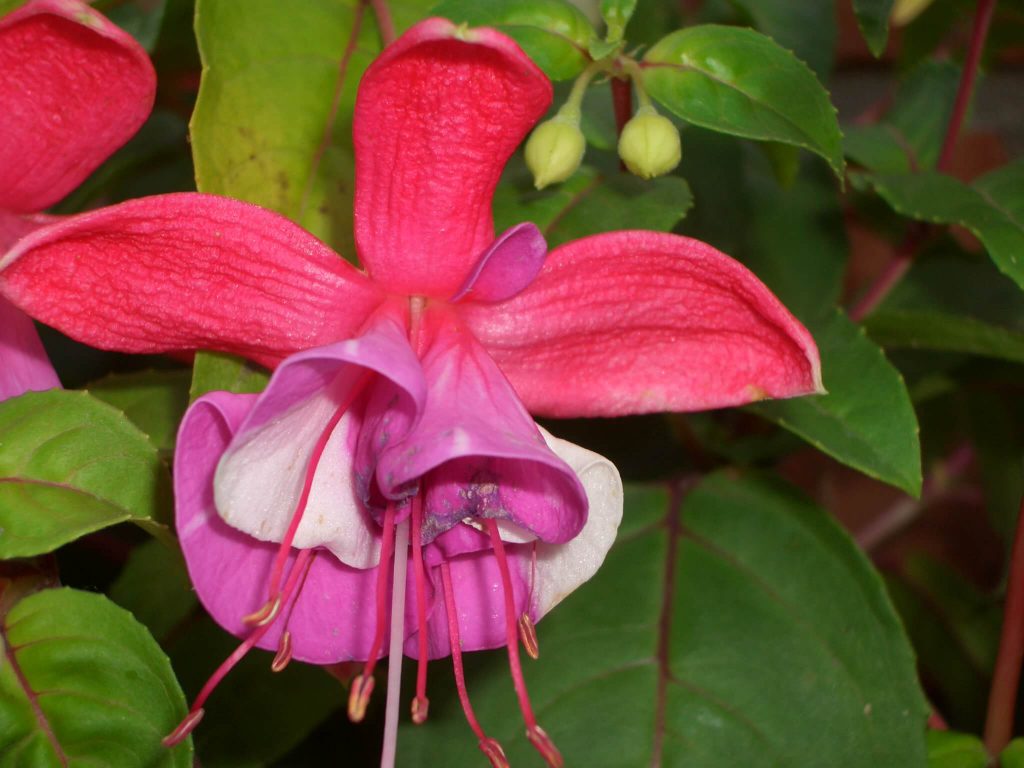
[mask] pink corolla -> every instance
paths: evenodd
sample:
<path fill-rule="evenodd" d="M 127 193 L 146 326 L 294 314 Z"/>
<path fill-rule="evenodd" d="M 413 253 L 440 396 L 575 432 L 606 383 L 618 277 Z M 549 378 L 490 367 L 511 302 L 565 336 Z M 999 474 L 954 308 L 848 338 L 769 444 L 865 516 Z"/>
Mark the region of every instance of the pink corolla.
<path fill-rule="evenodd" d="M 35 317 L 95 346 L 133 352 L 210 349 L 239 354 L 276 369 L 262 395 L 211 393 L 193 404 L 181 425 L 174 462 L 178 533 L 198 595 L 215 620 L 245 641 L 211 678 L 172 741 L 195 727 L 211 688 L 251 646 L 276 650 L 275 669 L 294 659 L 320 664 L 366 661 L 350 692 L 350 715 L 361 719 L 372 689 L 374 664 L 387 648 L 419 660 L 413 720 L 427 717 L 426 660 L 451 655 L 465 717 L 493 765 L 506 765 L 501 748 L 475 719 L 462 674 L 461 651 L 505 646 L 528 736 L 551 766 L 562 759 L 534 716 L 520 667 L 519 644 L 536 654 L 535 622 L 596 571 L 612 543 L 622 512 L 622 488 L 616 469 L 602 457 L 546 434 L 529 415 L 600 416 L 711 408 L 820 391 L 819 359 L 812 338 L 770 292 L 740 264 L 701 242 L 668 234 L 630 230 L 586 238 L 551 251 L 531 223 L 494 236 L 490 201 L 505 162 L 551 102 L 551 83 L 511 40 L 490 29 L 467 30 L 434 18 L 420 23 L 387 49 L 363 76 L 355 110 L 355 233 L 362 272 L 293 223 L 259 207 L 209 195 L 185 194 L 140 199 L 74 218 L 27 235 L 0 262 L 0 293 Z"/>
<path fill-rule="evenodd" d="M 0 252 L 6 250 L 21 236 L 53 220 L 40 212 L 65 196 L 140 127 L 152 107 L 156 78 L 146 53 L 132 38 L 79 0 L 34 0 L 0 19 L 0 245 Z M 0 297 L 0 400 L 31 390 L 46 390 L 60 385 L 30 319 Z"/>

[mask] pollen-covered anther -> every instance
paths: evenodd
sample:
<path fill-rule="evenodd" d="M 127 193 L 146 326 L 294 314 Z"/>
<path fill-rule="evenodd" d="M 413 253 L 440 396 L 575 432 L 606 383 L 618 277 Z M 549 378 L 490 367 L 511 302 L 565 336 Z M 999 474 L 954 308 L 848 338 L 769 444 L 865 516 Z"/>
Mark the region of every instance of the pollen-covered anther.
<path fill-rule="evenodd" d="M 279 642 L 279 646 L 271 665 L 271 670 L 276 673 L 283 671 L 291 660 L 292 656 L 292 638 L 290 630 L 285 630 L 282 634 Z"/>
<path fill-rule="evenodd" d="M 422 724 L 427 720 L 429 708 L 429 700 L 425 697 L 417 696 L 412 700 L 411 711 L 411 715 L 413 723 L 418 725 Z"/>
<path fill-rule="evenodd" d="M 205 713 L 204 709 L 200 708 L 189 713 L 182 721 L 172 732 L 162 739 L 163 746 L 170 748 L 175 746 L 185 740 L 201 721 Z"/>
<path fill-rule="evenodd" d="M 270 624 L 279 614 L 282 604 L 281 595 L 277 594 L 273 599 L 269 600 L 256 611 L 243 617 L 242 622 L 251 627 L 261 627 Z"/>
<path fill-rule="evenodd" d="M 550 768 L 562 768 L 564 765 L 564 760 L 561 754 L 548 734 L 539 725 L 535 724 L 528 728 L 526 732 L 527 737 L 546 762 Z"/>
<path fill-rule="evenodd" d="M 487 757 L 491 764 L 492 768 L 509 768 L 509 763 L 503 749 L 498 741 L 492 738 L 488 737 L 479 740 L 478 744 L 479 748 Z"/>
<path fill-rule="evenodd" d="M 535 660 L 539 658 L 539 645 L 535 625 L 528 613 L 524 613 L 519 617 L 518 624 L 518 628 L 520 639 L 525 650 L 528 655 Z"/>
<path fill-rule="evenodd" d="M 365 717 L 368 705 L 374 686 L 374 679 L 372 675 L 368 676 L 361 674 L 353 679 L 348 701 L 348 715 L 351 722 L 356 723 L 361 722 Z"/>

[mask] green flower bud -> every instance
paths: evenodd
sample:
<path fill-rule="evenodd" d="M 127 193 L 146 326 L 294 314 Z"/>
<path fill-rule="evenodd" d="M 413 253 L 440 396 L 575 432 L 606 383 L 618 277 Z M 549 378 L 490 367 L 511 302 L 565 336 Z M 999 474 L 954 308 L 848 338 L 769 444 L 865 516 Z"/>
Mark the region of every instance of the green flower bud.
<path fill-rule="evenodd" d="M 542 123 L 535 128 L 525 147 L 525 160 L 534 178 L 536 189 L 541 189 L 553 183 L 558 183 L 566 180 L 579 168 L 585 151 L 585 139 L 580 129 L 578 116 L 566 116 L 561 109 L 556 116 Z"/>
<path fill-rule="evenodd" d="M 674 124 L 667 118 L 658 114 L 654 108 L 648 105 L 639 108 L 635 116 L 627 122 L 623 129 L 618 142 L 618 153 L 629 170 L 636 175 L 648 179 L 668 173 L 679 164 L 681 157 L 680 135 Z"/>

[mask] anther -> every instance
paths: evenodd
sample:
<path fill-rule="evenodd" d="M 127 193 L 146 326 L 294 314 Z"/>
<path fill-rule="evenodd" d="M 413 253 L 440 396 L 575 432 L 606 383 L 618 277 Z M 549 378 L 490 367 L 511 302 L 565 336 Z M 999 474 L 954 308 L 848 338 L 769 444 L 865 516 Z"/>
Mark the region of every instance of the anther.
<path fill-rule="evenodd" d="M 204 709 L 200 708 L 190 712 L 176 728 L 172 732 L 162 739 L 163 746 L 170 748 L 175 746 L 185 740 L 201 721 L 205 713 Z"/>
<path fill-rule="evenodd" d="M 356 723 L 360 722 L 364 719 L 375 681 L 372 675 L 368 676 L 361 674 L 353 679 L 348 701 L 348 716 L 351 722 Z"/>
<path fill-rule="evenodd" d="M 562 768 L 564 761 L 559 751 L 547 733 L 538 725 L 535 724 L 527 729 L 526 736 L 541 755 L 550 768 Z"/>
<path fill-rule="evenodd" d="M 427 719 L 429 707 L 429 700 L 425 697 L 417 696 L 412 700 L 411 713 L 413 723 L 417 725 L 423 724 Z"/>
<path fill-rule="evenodd" d="M 535 660 L 539 658 L 539 645 L 535 626 L 528 613 L 524 612 L 519 618 L 518 623 L 518 627 L 520 639 L 527 654 Z"/>
<path fill-rule="evenodd" d="M 481 739 L 478 743 L 479 748 L 486 756 L 491 764 L 492 768 L 509 768 L 509 763 L 500 743 L 496 740 L 490 737 Z"/>
<path fill-rule="evenodd" d="M 279 647 L 271 665 L 271 670 L 276 673 L 283 671 L 291 660 L 292 656 L 292 647 L 291 634 L 289 630 L 285 630 L 282 634 L 279 643 Z"/>
<path fill-rule="evenodd" d="M 263 627 L 273 622 L 279 614 L 282 603 L 281 595 L 279 593 L 268 601 L 256 611 L 243 617 L 242 622 L 247 625 L 253 627 Z"/>

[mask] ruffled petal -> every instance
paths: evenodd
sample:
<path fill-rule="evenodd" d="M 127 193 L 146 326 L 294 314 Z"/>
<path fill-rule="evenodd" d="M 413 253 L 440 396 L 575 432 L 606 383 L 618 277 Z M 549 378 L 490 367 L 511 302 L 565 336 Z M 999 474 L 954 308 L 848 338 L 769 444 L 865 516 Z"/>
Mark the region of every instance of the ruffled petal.
<path fill-rule="evenodd" d="M 31 319 L 0 297 L 0 401 L 20 395 L 27 391 L 41 391 L 60 387 L 60 382 L 44 350 Z"/>
<path fill-rule="evenodd" d="M 130 352 L 210 349 L 239 354 L 272 365 L 293 352 L 353 336 L 384 298 L 379 287 L 300 227 L 271 211 L 227 198 L 189 193 L 143 198 L 70 218 L 25 236 L 0 261 L 0 293 L 37 319 L 91 346 Z"/>
<path fill-rule="evenodd" d="M 263 541 L 280 542 L 284 537 L 300 497 L 315 445 L 339 408 L 348 403 L 348 410 L 334 428 L 316 467 L 309 497 L 293 543 L 296 548 L 325 547 L 344 563 L 360 569 L 377 565 L 380 549 L 380 529 L 363 508 L 360 492 L 373 472 L 377 453 L 386 442 L 381 436 L 399 439 L 418 414 L 425 399 L 425 384 L 417 360 L 408 345 L 400 318 L 394 312 L 378 314 L 361 337 L 296 354 L 283 362 L 242 423 L 220 461 L 215 478 L 216 506 L 222 518 L 233 527 Z M 351 403 L 357 395 L 383 386 L 394 395 L 387 410 L 368 425 L 360 407 Z M 375 435 L 368 443 L 378 450 L 355 454 L 357 440 L 362 431 Z"/>
<path fill-rule="evenodd" d="M 547 447 L 540 432 L 493 361 L 450 311 L 435 308 L 424 315 L 421 334 L 422 364 L 429 389 L 422 419 L 402 442 L 382 453 L 377 471 L 377 482 L 385 495 L 397 498 L 408 494 L 419 485 L 424 491 L 424 538 L 425 542 L 467 517 L 508 519 L 547 541 L 562 543 L 580 531 L 586 518 L 586 494 L 572 470 Z"/>
<path fill-rule="evenodd" d="M 40 211 L 61 199 L 136 132 L 151 111 L 155 90 L 155 74 L 147 55 L 133 38 L 78 0 L 34 0 L 0 20 L 0 103 L 4 115 L 0 123 L 0 208 L 25 213 Z"/>
<path fill-rule="evenodd" d="M 380 56 L 362 77 L 354 117 L 354 139 L 356 152 L 355 233 L 360 259 L 373 277 L 394 292 L 448 299 L 463 285 L 475 261 L 494 238 L 490 198 L 507 159 L 551 101 L 551 83 L 513 41 L 492 29 L 465 29 L 443 19 L 429 19 L 414 26 Z"/>
<path fill-rule="evenodd" d="M 459 307 L 464 320 L 508 377 L 530 412 L 553 416 L 606 416 L 663 411 L 689 411 L 737 405 L 768 397 L 779 398 L 822 392 L 819 355 L 810 334 L 751 272 L 730 257 L 699 241 L 674 235 L 640 231 L 624 231 L 590 237 L 562 246 L 549 254 L 542 272 L 526 291 L 500 305 L 469 304 Z"/>
<path fill-rule="evenodd" d="M 192 582 L 204 607 L 223 628 L 242 638 L 252 631 L 240 620 L 267 601 L 267 580 L 278 546 L 258 541 L 222 522 L 214 507 L 213 476 L 218 459 L 256 400 L 256 396 L 213 393 L 198 400 L 187 413 L 178 436 L 175 460 L 176 525 Z M 375 630 L 376 569 L 360 570 L 345 566 L 324 550 L 317 551 L 297 598 L 292 599 L 258 645 L 269 650 L 276 649 L 285 626 L 292 632 L 294 659 L 319 664 L 367 658 Z M 406 627 L 413 626 L 414 608 L 406 606 Z M 297 551 L 293 549 L 287 568 L 294 566 Z"/>

